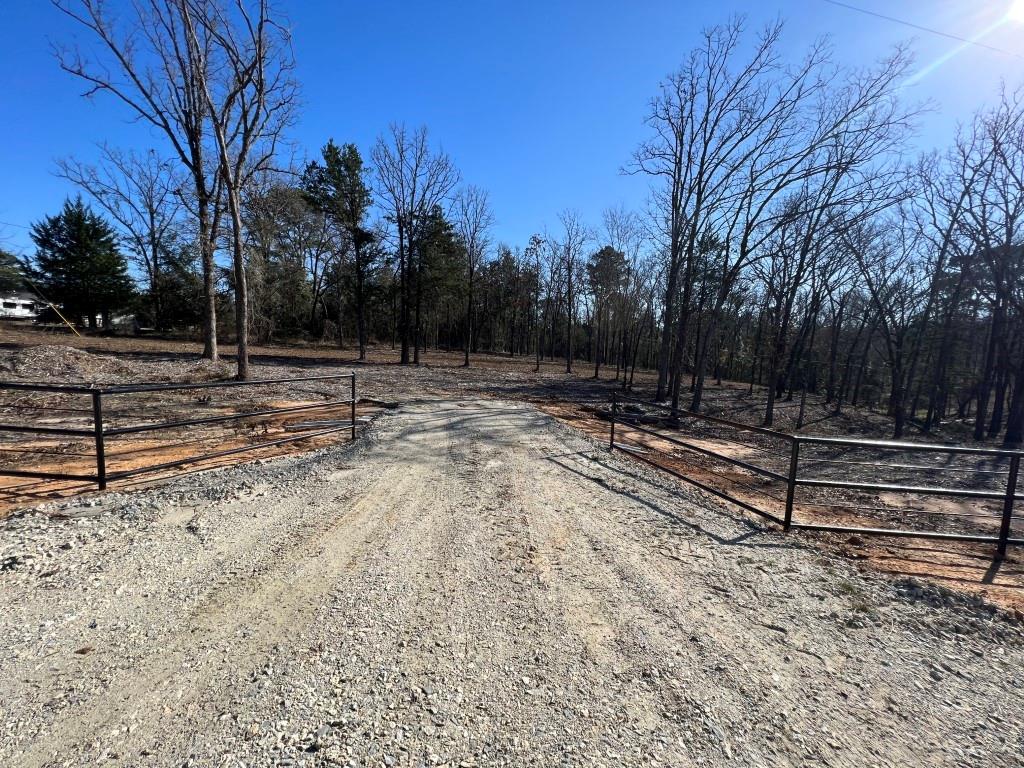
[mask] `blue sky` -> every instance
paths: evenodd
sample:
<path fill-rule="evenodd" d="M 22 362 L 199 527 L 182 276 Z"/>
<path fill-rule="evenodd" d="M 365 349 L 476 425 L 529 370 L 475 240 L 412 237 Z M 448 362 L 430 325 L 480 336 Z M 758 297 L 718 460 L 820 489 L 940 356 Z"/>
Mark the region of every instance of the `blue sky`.
<path fill-rule="evenodd" d="M 466 181 L 489 189 L 497 218 L 496 239 L 523 246 L 531 233 L 556 225 L 558 211 L 573 207 L 595 226 L 607 205 L 643 206 L 647 181 L 619 173 L 645 132 L 645 108 L 660 79 L 679 64 L 704 27 L 741 12 L 753 27 L 779 16 L 787 20 L 786 40 L 795 57 L 819 36 L 830 35 L 839 61 L 867 65 L 899 41 L 913 40 L 919 66 L 925 67 L 959 46 L 956 42 L 818 0 L 685 2 L 592 0 L 421 2 L 326 0 L 276 0 L 291 20 L 304 106 L 291 138 L 310 156 L 329 138 L 357 143 L 365 152 L 392 120 L 429 126 L 432 137 L 455 159 Z M 82 99 L 82 86 L 57 68 L 50 42 L 71 40 L 80 33 L 45 0 L 3 0 L 4 18 L 0 30 L 0 154 L 3 171 L 0 202 L 0 242 L 18 252 L 30 252 L 27 225 L 58 208 L 73 188 L 53 175 L 55 158 L 68 155 L 91 160 L 98 140 L 125 147 L 158 146 L 156 137 L 110 98 Z M 923 150 L 948 144 L 959 121 L 993 98 L 1001 79 L 1013 86 L 1024 82 L 1024 25 L 1006 23 L 985 37 L 985 43 L 1014 52 L 1016 57 L 969 45 L 908 89 L 914 99 L 931 98 L 938 108 L 926 117 L 916 143 Z M 1004 16 L 1010 0 L 850 0 L 854 5 L 962 36 L 971 36 Z"/>

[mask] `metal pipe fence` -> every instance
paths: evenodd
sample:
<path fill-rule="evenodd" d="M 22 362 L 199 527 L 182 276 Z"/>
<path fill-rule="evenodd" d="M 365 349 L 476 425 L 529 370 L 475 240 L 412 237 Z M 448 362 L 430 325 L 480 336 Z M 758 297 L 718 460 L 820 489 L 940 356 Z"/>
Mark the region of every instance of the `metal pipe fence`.
<path fill-rule="evenodd" d="M 798 435 L 671 407 L 612 393 L 609 450 L 618 449 L 744 509 L 780 525 L 784 531 L 801 530 L 992 543 L 999 558 L 1005 557 L 1008 545 L 1024 545 L 1024 538 L 1014 536 L 1019 475 L 1022 451 L 893 441 Z M 627 438 L 633 431 L 663 442 L 675 449 L 736 468 L 740 476 L 716 470 L 701 473 L 692 463 L 682 470 L 661 464 L 647 454 L 651 445 Z M 872 524 L 879 516 L 911 518 L 913 525 L 888 526 Z M 756 463 L 748 456 L 729 455 L 722 447 L 734 445 L 760 455 Z M 954 519 L 973 522 L 951 530 L 937 530 Z M 945 477 L 945 485 L 934 479 L 920 480 L 920 475 Z M 918 506 L 907 505 L 908 498 L 919 499 Z M 623 409 L 623 403 L 636 404 L 632 410 Z M 987 510 L 985 504 L 996 503 L 996 510 Z M 857 471 L 868 473 L 868 477 L 856 476 Z M 893 461 L 873 457 L 897 457 Z M 922 521 L 933 523 L 930 531 Z M 977 522 L 988 519 L 988 527 Z"/>
<path fill-rule="evenodd" d="M 82 439 L 90 440 L 95 471 L 90 473 L 17 468 L 0 465 L 0 476 L 95 483 L 101 491 L 109 482 L 275 446 L 347 431 L 353 441 L 357 433 L 355 371 L 350 373 L 248 381 L 228 381 L 189 383 L 157 383 L 102 386 L 37 384 L 14 382 L 0 382 L 0 391 L 69 395 L 90 398 L 91 408 L 75 408 L 36 406 L 37 411 L 81 414 L 77 418 L 88 423 L 82 426 L 53 426 L 44 424 L 0 423 L 0 437 L 10 434 Z M 136 423 L 123 426 L 110 426 L 106 420 L 111 402 L 139 394 L 214 390 L 304 384 L 312 382 L 346 382 L 350 383 L 343 391 L 349 397 L 335 397 L 325 401 L 243 411 L 192 418 Z M 298 429 L 283 437 L 193 454 L 172 460 L 112 471 L 107 467 L 108 445 L 112 440 L 149 433 L 258 419 L 264 424 L 276 417 L 341 408 L 348 417 L 346 421 L 320 421 L 306 429 Z M 1 407 L 26 410 L 25 404 L 9 404 Z"/>

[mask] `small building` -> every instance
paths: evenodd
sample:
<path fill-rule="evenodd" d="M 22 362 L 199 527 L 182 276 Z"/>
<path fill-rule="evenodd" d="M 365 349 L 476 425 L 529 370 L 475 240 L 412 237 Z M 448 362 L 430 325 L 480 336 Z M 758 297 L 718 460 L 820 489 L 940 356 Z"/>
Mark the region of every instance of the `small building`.
<path fill-rule="evenodd" d="M 0 319 L 17 320 L 35 320 L 40 309 L 40 303 L 32 294 L 17 292 L 19 293 L 6 293 L 0 294 Z"/>

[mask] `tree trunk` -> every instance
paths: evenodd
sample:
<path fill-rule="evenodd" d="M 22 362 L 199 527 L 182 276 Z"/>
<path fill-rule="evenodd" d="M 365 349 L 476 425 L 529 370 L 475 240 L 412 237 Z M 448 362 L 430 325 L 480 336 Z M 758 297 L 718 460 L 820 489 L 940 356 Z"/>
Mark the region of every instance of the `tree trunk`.
<path fill-rule="evenodd" d="M 422 327 L 421 322 L 422 284 L 422 264 L 417 262 L 414 270 L 415 282 L 415 295 L 414 299 L 415 303 L 414 309 L 415 315 L 414 321 L 413 352 L 413 364 L 418 366 L 420 364 L 421 338 Z"/>
<path fill-rule="evenodd" d="M 674 262 L 670 267 L 665 294 L 662 331 L 658 359 L 658 377 L 655 398 L 656 403 L 665 400 L 670 370 L 670 355 L 672 347 L 672 332 L 675 320 L 675 295 L 677 290 L 678 268 L 678 263 Z"/>
<path fill-rule="evenodd" d="M 466 310 L 466 333 L 464 347 L 464 360 L 463 367 L 469 367 L 470 363 L 470 354 L 471 342 L 473 334 L 473 298 L 474 276 L 474 270 L 471 264 L 468 274 L 468 290 Z"/>
<path fill-rule="evenodd" d="M 816 314 L 812 317 L 812 324 L 810 332 L 810 338 L 806 350 L 806 354 L 804 360 L 804 367 L 801 373 L 801 395 L 798 416 L 796 424 L 797 431 L 802 428 L 804 424 L 808 389 L 811 381 L 811 370 L 814 365 L 814 344 L 817 327 Z"/>
<path fill-rule="evenodd" d="M 893 435 L 893 439 L 899 439 L 904 436 L 905 426 L 905 411 L 906 389 L 903 372 L 901 367 L 895 366 L 892 372 L 893 389 L 890 399 L 890 408 L 894 422 Z"/>
<path fill-rule="evenodd" d="M 676 338 L 675 351 L 672 363 L 672 382 L 671 405 L 673 414 L 677 411 L 682 377 L 683 361 L 685 357 L 692 291 L 693 277 L 693 255 L 688 253 L 686 257 L 686 267 L 684 275 L 683 294 L 680 302 Z"/>
<path fill-rule="evenodd" d="M 1005 448 L 1018 449 L 1024 441 L 1024 359 L 1018 365 L 1010 398 L 1006 428 L 1003 444 Z"/>
<path fill-rule="evenodd" d="M 409 258 L 405 228 L 400 217 L 397 226 L 399 243 L 400 291 L 400 308 L 399 331 L 401 352 L 400 353 L 400 363 L 404 365 L 409 364 L 409 309 L 410 297 L 409 274 Z"/>
<path fill-rule="evenodd" d="M 982 440 L 985 436 L 985 425 L 989 400 L 993 383 L 996 351 L 999 341 L 999 336 L 1002 332 L 1002 306 L 997 302 L 993 315 L 988 341 L 986 348 L 985 360 L 977 395 L 978 405 L 975 420 L 973 436 L 975 440 Z"/>
<path fill-rule="evenodd" d="M 830 405 L 836 397 L 837 372 L 839 344 L 844 316 L 847 295 L 844 295 L 839 304 L 831 335 L 829 351 L 829 366 L 825 403 Z"/>
<path fill-rule="evenodd" d="M 767 378 L 767 386 L 765 411 L 762 423 L 763 427 L 772 427 L 774 423 L 774 408 L 779 389 L 779 381 L 780 377 L 779 364 L 785 352 L 786 343 L 785 336 L 787 323 L 782 321 L 775 333 L 775 338 L 770 348 L 769 371 Z"/>
<path fill-rule="evenodd" d="M 707 326 L 702 337 L 698 337 L 697 344 L 690 410 L 696 412 L 700 410 L 705 385 L 707 361 L 710 345 L 716 340 L 718 332 L 719 314 L 717 310 L 713 310 Z"/>
<path fill-rule="evenodd" d="M 248 338 L 248 293 L 244 257 L 243 226 L 240 202 L 236 190 L 229 190 L 228 195 L 232 225 L 233 268 L 235 285 L 235 319 L 237 352 L 236 363 L 237 369 L 236 378 L 241 381 L 249 379 Z"/>
<path fill-rule="evenodd" d="M 355 290 L 356 308 L 356 316 L 358 352 L 359 361 L 365 361 L 367 341 L 365 317 L 364 270 L 361 248 L 358 242 L 354 247 L 356 278 Z"/>
<path fill-rule="evenodd" d="M 753 347 L 751 355 L 750 372 L 750 377 L 748 393 L 752 395 L 759 371 L 758 366 L 762 355 L 762 351 L 764 328 L 764 316 L 766 307 L 762 307 L 759 311 Z"/>
<path fill-rule="evenodd" d="M 999 345 L 999 355 L 996 376 L 995 392 L 991 417 L 987 432 L 989 439 L 997 437 L 1002 428 L 1004 409 L 1009 381 L 1009 375 L 1006 345 L 1005 340 L 1001 339 Z"/>
<path fill-rule="evenodd" d="M 574 319 L 573 305 L 572 284 L 571 267 L 569 267 L 567 273 L 567 329 L 566 352 L 566 374 L 572 374 L 573 352 L 573 341 Z"/>
<path fill-rule="evenodd" d="M 862 317 L 846 356 L 833 411 L 834 416 L 840 414 L 844 400 L 850 388 L 853 361 L 856 354 L 856 349 L 869 318 L 865 311 Z M 870 343 L 870 339 L 874 332 L 874 324 L 869 332 L 866 347 Z"/>
<path fill-rule="evenodd" d="M 200 196 L 197 202 L 199 235 L 203 277 L 204 309 L 204 325 L 203 329 L 204 345 L 203 357 L 212 361 L 218 360 L 216 297 L 216 281 L 214 257 L 214 245 L 212 241 L 209 202 L 205 196 Z"/>
<path fill-rule="evenodd" d="M 538 276 L 537 281 L 537 292 L 535 302 L 535 323 L 536 321 L 535 333 L 536 351 L 535 349 L 536 358 L 534 371 L 539 373 L 542 359 L 542 344 L 543 324 L 541 320 L 540 307 L 540 265 L 538 260 L 537 271 Z"/>

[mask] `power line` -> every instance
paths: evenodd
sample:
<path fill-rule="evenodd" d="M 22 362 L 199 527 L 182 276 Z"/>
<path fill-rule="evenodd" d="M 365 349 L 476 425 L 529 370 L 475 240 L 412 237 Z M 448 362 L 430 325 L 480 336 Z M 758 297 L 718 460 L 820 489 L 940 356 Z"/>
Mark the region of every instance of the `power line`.
<path fill-rule="evenodd" d="M 28 226 L 5 221 L 0 221 L 0 226 L 9 226 L 24 229 L 32 229 Z"/>
<path fill-rule="evenodd" d="M 1021 54 L 1010 51 L 975 40 L 887 15 L 837 0 L 823 0 L 824 2 L 911 28 L 967 44 L 973 45 L 994 52 L 1020 59 L 1024 59 Z"/>

